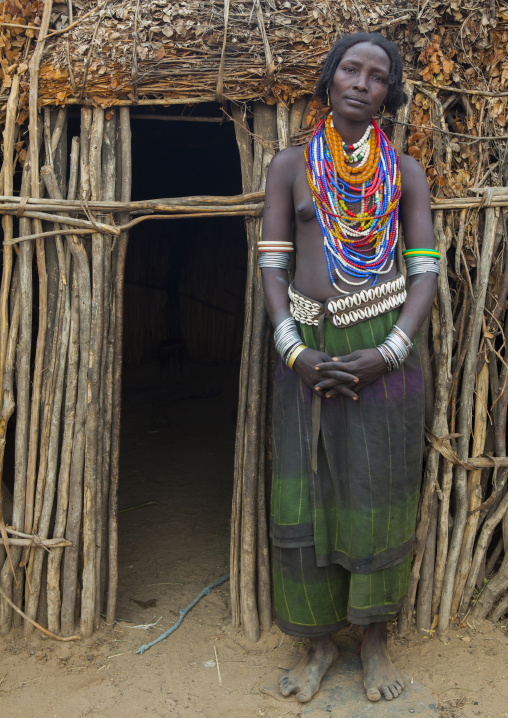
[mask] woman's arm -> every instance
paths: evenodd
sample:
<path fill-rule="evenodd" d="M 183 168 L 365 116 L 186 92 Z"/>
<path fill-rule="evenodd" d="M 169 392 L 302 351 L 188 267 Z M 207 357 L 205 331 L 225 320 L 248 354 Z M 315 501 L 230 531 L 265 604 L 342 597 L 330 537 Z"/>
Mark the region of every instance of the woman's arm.
<path fill-rule="evenodd" d="M 266 181 L 262 236 L 263 240 L 280 241 L 292 241 L 293 202 L 292 191 L 295 176 L 297 156 L 294 149 L 288 149 L 281 152 L 274 156 L 269 167 Z M 278 268 L 266 267 L 261 269 L 266 308 L 274 330 L 280 322 L 290 316 L 288 290 L 288 271 Z"/>
<path fill-rule="evenodd" d="M 400 161 L 402 196 L 400 202 L 400 219 L 404 235 L 406 249 L 426 248 L 434 250 L 435 242 L 430 203 L 430 195 L 427 178 L 423 169 L 419 163 L 411 157 L 402 154 Z M 426 272 L 421 274 L 414 275 L 411 279 L 407 293 L 407 298 L 397 321 L 397 326 L 408 335 L 411 340 L 415 337 L 423 322 L 430 312 L 437 287 L 437 275 L 433 272 Z"/>

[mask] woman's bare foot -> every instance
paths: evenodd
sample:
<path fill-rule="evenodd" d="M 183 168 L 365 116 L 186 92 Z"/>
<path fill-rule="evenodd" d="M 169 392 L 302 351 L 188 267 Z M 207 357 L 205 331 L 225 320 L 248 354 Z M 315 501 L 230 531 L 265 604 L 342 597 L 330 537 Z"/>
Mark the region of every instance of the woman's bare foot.
<path fill-rule="evenodd" d="M 287 696 L 295 692 L 298 702 L 308 702 L 318 691 L 323 677 L 327 670 L 338 657 L 338 650 L 329 635 L 311 639 L 308 651 L 297 666 L 281 677 L 280 684 L 280 691 L 283 696 Z"/>
<path fill-rule="evenodd" d="M 404 684 L 393 664 L 388 653 L 387 644 L 387 625 L 385 621 L 380 623 L 373 623 L 365 627 L 365 637 L 362 645 L 361 656 L 364 672 L 364 685 L 368 699 L 374 702 L 380 700 L 382 695 L 388 700 L 398 697 L 404 688 Z"/>

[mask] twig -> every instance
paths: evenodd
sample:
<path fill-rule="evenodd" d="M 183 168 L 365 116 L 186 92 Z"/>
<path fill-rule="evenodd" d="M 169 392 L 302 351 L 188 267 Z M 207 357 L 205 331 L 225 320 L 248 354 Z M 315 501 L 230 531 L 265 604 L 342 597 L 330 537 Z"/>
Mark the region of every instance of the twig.
<path fill-rule="evenodd" d="M 497 92 L 460 88 L 450 86 L 447 86 L 415 80 L 407 80 L 412 84 L 419 87 L 429 86 L 435 89 L 461 94 L 482 96 L 489 97 L 508 97 L 508 92 Z"/>
<path fill-rule="evenodd" d="M 469 140 L 472 142 L 495 141 L 508 140 L 508 135 L 490 136 L 478 136 L 462 133 L 458 133 L 448 130 L 440 129 L 436 127 L 432 127 L 427 125 L 420 125 L 409 122 L 398 121 L 391 118 L 387 118 L 388 121 L 393 124 L 403 125 L 420 129 L 427 130 L 441 134 L 446 135 L 464 138 Z"/>
<path fill-rule="evenodd" d="M 377 26 L 369 28 L 369 32 L 377 32 L 383 29 L 394 25 L 399 24 L 408 20 L 411 19 L 411 15 L 412 14 L 408 13 L 396 18 L 392 18 L 392 19 Z"/>
<path fill-rule="evenodd" d="M 50 34 L 46 35 L 44 39 L 48 39 L 55 36 L 63 34 L 69 31 L 75 27 L 92 14 L 99 9 L 96 5 L 89 11 L 73 22 L 71 24 L 60 30 L 54 31 Z"/>
<path fill-rule="evenodd" d="M 36 25 L 28 25 L 13 23 L 4 22 L 0 22 L 0 26 L 11 27 L 23 29 L 30 29 L 40 31 L 40 26 Z"/>
<path fill-rule="evenodd" d="M 46 629 L 36 622 L 30 618 L 9 599 L 0 587 L 0 595 L 10 606 L 14 610 L 23 618 L 46 635 L 51 638 L 60 641 L 66 642 L 76 640 L 80 640 L 81 636 L 77 635 L 70 636 L 66 637 L 59 636 Z"/>
<path fill-rule="evenodd" d="M 222 683 L 218 657 L 216 647 L 214 644 L 214 650 L 216 665 L 217 670 L 218 678 L 219 685 L 223 684 Z"/>
<path fill-rule="evenodd" d="M 185 616 L 204 596 L 209 594 L 212 589 L 224 583 L 229 580 L 230 576 L 228 574 L 223 576 L 203 589 L 187 607 L 180 610 L 180 616 L 176 623 L 160 636 L 156 639 L 148 644 L 144 645 L 137 649 L 136 653 L 142 655 L 147 650 L 166 638 L 174 632 L 181 624 Z"/>

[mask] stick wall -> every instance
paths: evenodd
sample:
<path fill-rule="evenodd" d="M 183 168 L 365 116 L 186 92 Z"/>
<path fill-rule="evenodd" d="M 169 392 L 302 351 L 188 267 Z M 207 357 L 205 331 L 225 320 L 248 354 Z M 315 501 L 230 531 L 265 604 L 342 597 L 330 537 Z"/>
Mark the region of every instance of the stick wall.
<path fill-rule="evenodd" d="M 70 638 L 77 632 L 88 637 L 98 626 L 108 598 L 109 614 L 114 615 L 117 570 L 116 505 L 120 420 L 121 350 L 121 312 L 123 265 L 127 243 L 127 232 L 115 238 L 104 230 L 90 235 L 90 241 L 71 231 L 64 212 L 49 226 L 55 236 L 22 242 L 15 256 L 12 246 L 6 246 L 1 295 L 2 318 L 0 340 L 4 397 L 0 427 L 3 449 L 8 418 L 16 405 L 15 468 L 12 516 L 2 517 L 0 557 L 0 630 L 4 635 L 20 620 L 18 610 L 26 616 L 25 631 L 30 632 L 39 621 L 53 633 Z M 105 114 L 102 109 L 82 109 L 80 137 L 70 138 L 71 154 L 67 164 L 66 113 L 46 110 L 36 125 L 37 163 L 44 163 L 34 182 L 30 161 L 24 164 L 21 197 L 36 197 L 45 191 L 50 198 L 87 201 L 114 201 L 118 184 L 123 203 L 130 201 L 130 116 L 127 108 Z M 4 191 L 13 194 L 12 180 L 13 152 L 11 127 L 5 133 Z M 42 220 L 19 216 L 19 236 L 43 233 Z M 128 223 L 129 215 L 97 216 L 102 225 Z M 5 242 L 13 239 L 13 217 L 3 214 Z M 38 284 L 38 315 L 33 314 L 33 285 Z M 36 329 L 35 361 L 31 367 L 33 325 Z M 16 397 L 13 390 L 14 365 L 16 370 Z M 35 248 L 37 264 L 32 263 Z"/>
<path fill-rule="evenodd" d="M 19 87 L 14 80 L 7 111 L 0 203 L 4 233 L 4 262 L 0 295 L 0 468 L 2 472 L 8 421 L 16 408 L 14 490 L 9 514 L 0 518 L 0 631 L 5 634 L 23 622 L 28 633 L 37 623 L 59 637 L 87 636 L 97 629 L 102 611 L 109 625 L 114 621 L 117 583 L 117 495 L 119 475 L 120 399 L 122 355 L 123 284 L 129 228 L 136 222 L 157 218 L 240 214 L 246 217 L 248 260 L 231 531 L 231 594 L 233 622 L 254 642 L 272 620 L 267 508 L 270 479 L 270 403 L 273 350 L 256 260 L 266 171 L 274 153 L 302 135 L 308 104 L 304 99 L 290 106 L 253 103 L 255 142 L 240 107 L 232 107 L 241 162 L 244 194 L 236 198 L 200 197 L 131 203 L 130 108 L 111 110 L 81 108 L 80 137 L 68 137 L 65 109 L 36 112 L 30 126 L 30 150 L 24 163 L 20 197 L 14 196 L 15 126 Z M 508 197 L 505 187 L 488 188 L 479 183 L 478 198 L 437 199 L 433 206 L 436 241 L 442 257 L 437 300 L 420 336 L 427 385 L 426 416 L 428 447 L 426 452 L 410 589 L 398 622 L 402 632 L 414 621 L 421 632 L 447 632 L 451 621 L 467 616 L 501 618 L 508 609 L 508 524 L 506 431 L 508 368 L 506 361 L 508 274 L 505 215 Z M 434 146 L 446 170 L 452 159 L 445 140 Z M 444 122 L 441 103 L 431 94 L 436 126 Z M 405 134 L 399 131 L 392 136 L 398 150 L 404 150 Z M 398 122 L 406 122 L 411 111 L 402 109 Z M 478 167 L 478 177 L 489 176 L 489 167 Z"/>

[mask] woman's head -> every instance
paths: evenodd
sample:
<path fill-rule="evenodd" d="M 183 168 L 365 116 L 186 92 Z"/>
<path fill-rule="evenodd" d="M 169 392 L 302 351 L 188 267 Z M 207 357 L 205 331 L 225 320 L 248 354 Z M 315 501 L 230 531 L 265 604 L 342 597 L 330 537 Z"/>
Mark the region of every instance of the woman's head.
<path fill-rule="evenodd" d="M 369 43 L 382 49 L 388 57 L 390 64 L 387 92 L 383 103 L 388 112 L 394 112 L 407 102 L 407 96 L 402 87 L 402 66 L 400 56 L 396 45 L 379 33 L 356 33 L 344 36 L 337 41 L 326 58 L 324 66 L 315 88 L 315 93 L 325 105 L 328 104 L 327 91 L 331 87 L 335 73 L 339 64 L 347 51 L 354 46 L 360 43 Z"/>

